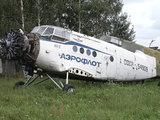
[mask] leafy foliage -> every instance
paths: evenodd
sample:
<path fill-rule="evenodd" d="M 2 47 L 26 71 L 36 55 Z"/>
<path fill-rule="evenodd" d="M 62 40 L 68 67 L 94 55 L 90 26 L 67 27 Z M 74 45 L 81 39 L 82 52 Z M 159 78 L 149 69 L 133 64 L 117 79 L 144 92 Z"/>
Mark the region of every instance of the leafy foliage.
<path fill-rule="evenodd" d="M 12 0 L 3 0 L 0 5 L 1 9 L 0 10 L 0 37 L 3 37 L 5 33 L 7 33 L 10 28 L 22 28 L 22 12 L 24 16 L 24 22 L 25 26 L 24 28 L 27 33 L 31 31 L 33 27 L 39 25 L 39 24 L 43 25 L 47 24 L 52 25 L 68 28 L 72 30 L 86 34 L 92 36 L 97 37 L 97 38 L 103 35 L 110 35 L 122 38 L 128 40 L 132 41 L 134 39 L 135 35 L 134 29 L 127 14 L 122 12 L 123 3 L 119 0 L 27 0 L 23 1 L 23 13 L 21 10 L 21 6 L 20 1 Z"/>
<path fill-rule="evenodd" d="M 112 25 L 111 23 L 112 28 L 110 30 L 110 35 L 113 36 L 127 40 L 131 41 L 134 40 L 135 36 L 135 34 L 133 26 L 131 27 L 133 28 L 129 28 L 132 26 L 130 26 L 131 24 L 130 19 L 128 17 L 127 13 L 122 13 L 124 14 L 121 14 L 117 16 L 115 16 L 112 20 Z"/>

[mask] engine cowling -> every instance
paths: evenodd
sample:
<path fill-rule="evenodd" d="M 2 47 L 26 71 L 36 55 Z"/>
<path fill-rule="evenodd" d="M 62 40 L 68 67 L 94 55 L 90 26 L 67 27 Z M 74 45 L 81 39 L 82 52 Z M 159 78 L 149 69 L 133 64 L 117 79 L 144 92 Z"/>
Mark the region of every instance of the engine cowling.
<path fill-rule="evenodd" d="M 39 44 L 39 39 L 38 35 L 33 33 L 26 34 L 25 35 L 21 29 L 16 30 L 12 29 L 7 33 L 7 34 L 1 41 L 0 43 L 1 47 L 1 57 L 5 58 L 3 59 L 18 61 L 18 63 L 19 63 L 26 66 L 33 66 L 38 56 L 39 52 L 40 42 Z"/>

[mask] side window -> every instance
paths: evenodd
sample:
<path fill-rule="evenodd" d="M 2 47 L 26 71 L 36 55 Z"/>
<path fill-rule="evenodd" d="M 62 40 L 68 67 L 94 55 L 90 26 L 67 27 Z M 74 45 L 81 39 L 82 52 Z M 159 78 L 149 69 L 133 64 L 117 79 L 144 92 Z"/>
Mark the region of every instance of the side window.
<path fill-rule="evenodd" d="M 70 38 L 70 33 L 67 32 L 62 30 L 56 29 L 55 30 L 54 35 L 52 37 L 53 40 L 64 41 L 71 39 Z"/>
<path fill-rule="evenodd" d="M 109 42 L 110 42 L 111 38 L 110 37 L 106 37 L 104 40 L 104 41 Z"/>
<path fill-rule="evenodd" d="M 105 36 L 101 36 L 103 37 L 100 37 L 100 40 L 104 40 Z"/>
<path fill-rule="evenodd" d="M 61 37 L 64 37 L 64 31 L 63 31 L 56 29 L 54 34 Z"/>
<path fill-rule="evenodd" d="M 118 46 L 118 40 L 113 38 L 112 37 L 111 42 L 117 44 Z"/>
<path fill-rule="evenodd" d="M 64 41 L 65 41 L 65 39 L 57 36 L 54 36 L 53 34 L 52 38 L 53 40 Z"/>
<path fill-rule="evenodd" d="M 121 40 L 114 38 L 112 38 L 111 41 L 111 43 L 113 43 L 117 45 L 122 45 L 122 44 Z"/>
<path fill-rule="evenodd" d="M 69 40 L 70 38 L 70 33 L 69 33 L 65 31 L 64 30 L 65 34 L 65 38 Z"/>

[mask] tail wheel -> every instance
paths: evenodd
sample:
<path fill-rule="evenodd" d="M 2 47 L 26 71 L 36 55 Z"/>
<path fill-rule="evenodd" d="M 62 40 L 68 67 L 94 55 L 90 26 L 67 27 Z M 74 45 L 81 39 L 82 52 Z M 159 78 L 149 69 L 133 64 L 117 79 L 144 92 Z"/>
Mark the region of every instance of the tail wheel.
<path fill-rule="evenodd" d="M 74 86 L 70 84 L 66 84 L 63 89 L 63 91 L 70 92 L 74 92 L 75 87 Z"/>

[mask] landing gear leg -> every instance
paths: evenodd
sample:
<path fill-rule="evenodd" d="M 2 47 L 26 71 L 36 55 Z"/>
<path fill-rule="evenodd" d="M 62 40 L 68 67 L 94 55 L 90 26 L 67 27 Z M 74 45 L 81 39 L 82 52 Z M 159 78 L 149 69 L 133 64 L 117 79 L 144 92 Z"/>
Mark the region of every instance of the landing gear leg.
<path fill-rule="evenodd" d="M 59 88 L 64 91 L 69 92 L 73 92 L 75 88 L 73 85 L 69 84 L 68 83 L 68 79 L 69 73 L 67 70 L 66 77 L 66 85 L 64 86 L 61 80 L 58 78 L 59 82 L 59 85 L 49 74 L 45 73 L 46 74 L 48 78 L 47 78 L 36 83 L 30 86 L 34 86 L 45 81 L 49 79 Z M 41 76 L 41 74 L 39 74 L 39 75 L 32 80 L 31 81 L 32 77 L 31 75 L 26 82 L 21 81 L 17 82 L 14 86 L 14 88 L 19 87 L 26 87 L 33 83 L 35 80 Z"/>
<path fill-rule="evenodd" d="M 68 76 L 69 74 L 67 70 L 66 77 L 66 84 L 68 84 Z"/>
<path fill-rule="evenodd" d="M 75 87 L 73 85 L 69 84 L 68 85 L 68 80 L 69 72 L 67 70 L 66 75 L 66 84 L 63 88 L 63 91 L 70 92 L 74 92 Z"/>

